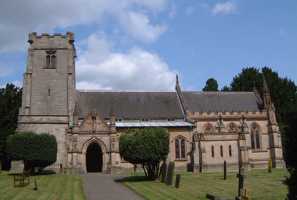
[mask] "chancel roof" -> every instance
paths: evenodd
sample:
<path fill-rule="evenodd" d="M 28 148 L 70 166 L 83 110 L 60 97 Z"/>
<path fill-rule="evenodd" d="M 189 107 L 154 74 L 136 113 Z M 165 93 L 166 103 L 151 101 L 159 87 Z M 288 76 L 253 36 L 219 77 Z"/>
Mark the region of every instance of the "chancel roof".
<path fill-rule="evenodd" d="M 262 102 L 261 98 L 257 97 L 254 92 L 207 92 L 187 91 L 183 91 L 182 93 L 184 105 L 187 110 L 194 112 L 247 112 L 245 111 L 251 112 L 255 112 L 259 111 L 263 103 Z"/>

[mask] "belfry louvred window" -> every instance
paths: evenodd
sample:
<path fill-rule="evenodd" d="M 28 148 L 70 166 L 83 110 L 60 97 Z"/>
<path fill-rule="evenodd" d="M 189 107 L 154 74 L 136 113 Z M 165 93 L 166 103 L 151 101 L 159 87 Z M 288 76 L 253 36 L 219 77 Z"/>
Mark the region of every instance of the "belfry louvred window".
<path fill-rule="evenodd" d="M 52 50 L 48 50 L 47 52 L 46 50 L 46 63 L 45 68 L 50 69 L 55 69 L 56 67 L 56 51 Z"/>
<path fill-rule="evenodd" d="M 176 160 L 182 160 L 186 159 L 186 142 L 185 138 L 184 138 L 180 136 L 181 137 L 177 137 L 175 140 L 175 154 Z"/>

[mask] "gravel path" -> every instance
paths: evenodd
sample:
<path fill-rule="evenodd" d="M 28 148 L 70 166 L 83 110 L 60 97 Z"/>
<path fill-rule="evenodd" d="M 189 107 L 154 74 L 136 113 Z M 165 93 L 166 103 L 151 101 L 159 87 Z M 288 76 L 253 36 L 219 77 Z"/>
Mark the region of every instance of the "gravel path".
<path fill-rule="evenodd" d="M 88 200 L 143 200 L 142 198 L 135 194 L 135 193 L 119 183 L 114 182 L 114 178 L 110 175 L 103 174 L 97 173 L 89 173 L 84 175 L 83 174 L 84 186 L 84 191 Z"/>

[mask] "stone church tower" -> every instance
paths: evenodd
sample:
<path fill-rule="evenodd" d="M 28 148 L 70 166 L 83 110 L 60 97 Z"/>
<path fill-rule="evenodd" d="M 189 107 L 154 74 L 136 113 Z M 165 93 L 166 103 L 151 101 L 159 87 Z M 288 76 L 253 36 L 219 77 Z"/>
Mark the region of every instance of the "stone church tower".
<path fill-rule="evenodd" d="M 56 164 L 63 164 L 65 152 L 65 130 L 71 122 L 71 114 L 73 113 L 75 92 L 75 59 L 76 55 L 75 51 L 73 33 L 69 32 L 65 35 L 58 34 L 52 35 L 45 34 L 39 35 L 35 33 L 30 33 L 28 43 L 29 43 L 27 64 L 26 71 L 24 75 L 22 103 L 20 110 L 18 125 L 18 131 L 30 131 L 38 133 L 47 133 L 55 135 L 58 143 L 58 156 Z"/>

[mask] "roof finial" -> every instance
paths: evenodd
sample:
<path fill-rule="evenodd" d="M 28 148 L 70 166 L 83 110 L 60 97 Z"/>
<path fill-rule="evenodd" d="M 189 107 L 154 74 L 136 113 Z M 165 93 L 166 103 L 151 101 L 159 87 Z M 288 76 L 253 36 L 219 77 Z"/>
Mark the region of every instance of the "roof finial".
<path fill-rule="evenodd" d="M 263 85 L 263 92 L 265 93 L 269 93 L 269 89 L 266 78 L 263 72 L 263 71 L 262 69 L 262 73 Z"/>
<path fill-rule="evenodd" d="M 176 74 L 176 87 L 175 85 L 176 90 L 180 90 L 180 87 L 178 74 Z"/>

